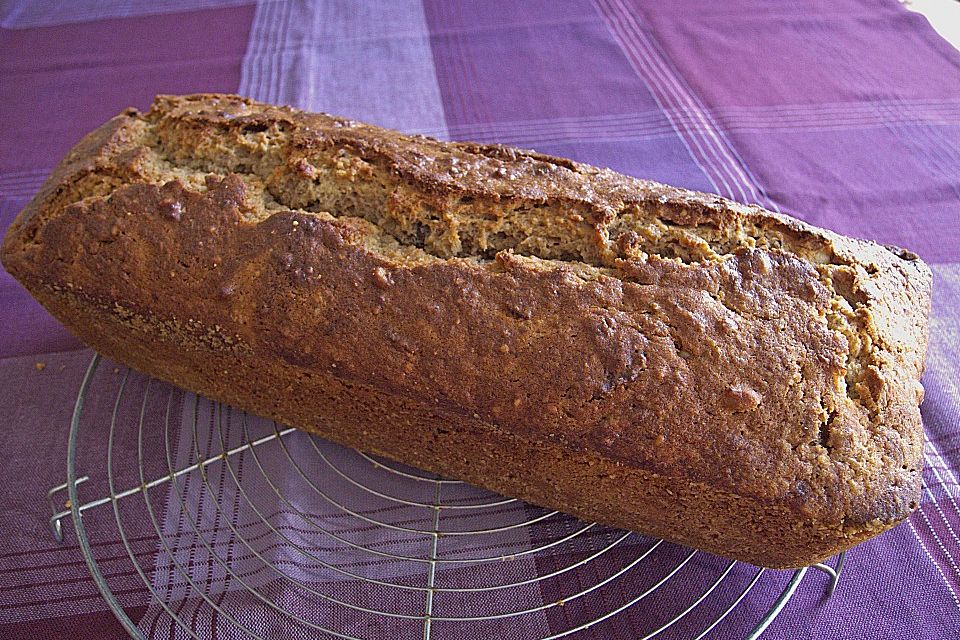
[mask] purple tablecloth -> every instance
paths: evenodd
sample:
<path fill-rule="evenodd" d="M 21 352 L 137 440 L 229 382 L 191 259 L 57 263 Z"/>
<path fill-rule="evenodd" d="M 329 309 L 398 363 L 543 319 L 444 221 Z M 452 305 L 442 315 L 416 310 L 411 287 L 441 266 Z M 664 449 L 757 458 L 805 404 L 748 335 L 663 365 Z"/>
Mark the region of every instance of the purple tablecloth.
<path fill-rule="evenodd" d="M 145 108 L 155 93 L 232 92 L 441 137 L 503 142 L 609 167 L 627 173 L 759 204 L 844 233 L 911 248 L 931 264 L 936 278 L 923 415 L 928 436 L 922 505 L 908 523 L 851 551 L 841 588 L 827 604 L 819 588 L 804 588 L 767 632 L 770 638 L 955 638 L 960 632 L 960 280 L 960 56 L 921 18 L 892 1 L 840 0 L 795 3 L 611 0 L 324 2 L 201 0 L 31 2 L 10 0 L 0 5 L 0 230 L 7 227 L 61 156 L 81 135 L 128 105 Z M 69 415 L 90 354 L 5 274 L 0 271 L 0 497 L 0 638 L 119 637 L 124 634 L 91 582 L 72 536 L 58 546 L 48 532 L 45 491 L 63 480 Z M 123 600 L 134 620 L 150 615 L 150 595 L 133 580 Z"/>

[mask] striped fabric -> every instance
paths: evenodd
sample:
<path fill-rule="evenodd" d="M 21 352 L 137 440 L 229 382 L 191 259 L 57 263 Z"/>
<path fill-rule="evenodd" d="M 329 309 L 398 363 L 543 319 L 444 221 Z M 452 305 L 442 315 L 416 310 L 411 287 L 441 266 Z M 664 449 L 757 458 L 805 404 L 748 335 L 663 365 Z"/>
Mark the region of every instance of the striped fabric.
<path fill-rule="evenodd" d="M 908 523 L 851 551 L 839 591 L 827 602 L 812 576 L 764 636 L 774 638 L 960 638 L 960 165 L 960 55 L 921 19 L 891 0 L 805 0 L 796 3 L 616 0 L 375 1 L 209 0 L 34 2 L 16 0 L 0 5 L 0 218 L 5 229 L 78 137 L 127 105 L 145 108 L 155 93 L 233 92 L 448 139 L 471 139 L 523 146 L 771 208 L 838 231 L 910 248 L 923 256 L 934 269 L 935 289 L 923 416 L 928 438 L 922 503 Z M 300 434 L 292 434 L 279 446 L 237 456 L 237 464 L 150 490 L 118 532 L 109 505 L 86 513 L 96 556 L 129 616 L 151 637 L 179 637 L 164 606 L 171 601 L 200 637 L 230 637 L 228 629 L 266 630 L 270 607 L 261 600 L 244 600 L 245 587 L 255 586 L 275 602 L 309 615 L 316 602 L 299 600 L 264 569 L 263 558 L 332 599 L 358 603 L 353 574 L 420 585 L 425 575 L 405 564 L 345 553 L 331 570 L 326 556 L 300 553 L 325 544 L 305 514 L 340 523 L 313 490 L 260 510 L 275 488 L 262 479 L 298 460 L 308 480 L 319 458 L 352 477 L 372 461 Z M 123 632 L 97 591 L 71 535 L 59 546 L 48 532 L 45 491 L 63 480 L 66 438 L 75 395 L 91 355 L 0 271 L 0 418 L 5 462 L 0 464 L 1 524 L 6 544 L 0 554 L 0 637 L 121 637 Z M 136 424 L 141 405 L 112 404 L 122 384 L 130 398 L 150 393 L 148 442 L 171 457 L 148 462 L 152 476 L 275 429 L 271 423 L 249 419 L 107 365 L 97 376 L 87 412 L 105 424 L 115 409 Z M 540 519 L 542 511 L 510 500 L 493 513 L 506 530 L 500 544 L 511 553 L 578 531 L 576 521 L 544 518 L 528 529 L 509 529 L 517 517 Z M 575 603 L 483 628 L 493 637 L 543 637 L 567 628 L 579 616 L 598 615 Z M 419 531 L 433 525 L 414 505 L 385 508 L 341 477 L 338 495 L 354 495 L 357 513 Z M 497 570 L 531 586 L 516 601 L 554 604 L 564 594 L 536 584 L 556 567 L 531 557 Z M 376 527 L 351 520 L 338 532 L 394 555 L 426 553 L 416 535 L 378 541 Z M 583 553 L 612 546 L 609 563 L 636 553 L 646 541 L 598 527 L 582 533 Z M 647 622 L 639 606 L 576 637 L 634 637 Z M 137 441 L 117 441 L 118 483 L 138 484 Z M 441 550 L 457 558 L 490 551 L 467 537 L 452 536 Z M 442 486 L 450 505 L 496 499 L 459 485 Z M 334 626 L 362 637 L 377 637 L 357 618 L 340 612 Z M 88 446 L 77 461 L 86 470 L 103 469 L 102 447 Z M 452 566 L 429 578 L 456 585 L 470 582 Z M 406 606 L 403 596 L 371 595 L 368 606 Z M 717 637 L 741 637 L 751 623 L 747 615 Z M 467 593 L 460 600 L 437 597 L 436 607 L 472 606 Z M 696 557 L 689 566 L 705 574 L 719 559 Z M 468 508 L 451 517 L 450 526 L 471 526 Z M 768 602 L 784 584 L 780 581 L 757 595 Z M 423 637 L 416 619 L 402 633 Z M 186 597 L 200 586 L 210 601 Z"/>

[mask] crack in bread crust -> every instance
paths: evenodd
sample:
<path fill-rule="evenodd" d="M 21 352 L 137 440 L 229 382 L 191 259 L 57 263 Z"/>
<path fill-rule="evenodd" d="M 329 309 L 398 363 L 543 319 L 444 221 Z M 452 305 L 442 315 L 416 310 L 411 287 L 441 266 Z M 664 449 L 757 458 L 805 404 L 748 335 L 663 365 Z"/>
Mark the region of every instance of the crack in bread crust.
<path fill-rule="evenodd" d="M 340 118 L 313 114 L 305 124 L 303 114 L 275 108 L 271 114 L 249 113 L 243 101 L 223 101 L 211 114 L 180 101 L 174 109 L 154 109 L 146 115 L 145 144 L 165 179 L 178 172 L 187 184 L 202 185 L 206 175 L 240 174 L 263 198 L 246 215 L 255 223 L 280 210 L 305 210 L 366 219 L 380 232 L 379 246 L 406 260 L 459 257 L 488 261 L 500 252 L 587 264 L 610 276 L 624 278 L 617 266 L 619 260 L 647 260 L 651 256 L 692 264 L 720 260 L 747 249 L 787 252 L 817 266 L 823 283 L 832 291 L 831 305 L 824 315 L 830 327 L 848 343 L 843 386 L 850 398 L 872 410 L 871 395 L 862 393 L 866 374 L 879 363 L 873 357 L 869 306 L 852 292 L 844 296 L 834 285 L 834 273 L 857 271 L 858 264 L 837 254 L 828 238 L 769 217 L 750 216 L 755 211 L 720 200 L 692 207 L 675 193 L 643 194 L 652 185 L 566 160 L 490 146 L 460 143 L 449 145 L 423 138 L 419 158 L 429 158 L 429 167 L 408 168 L 361 135 L 372 128 Z M 558 174 L 575 185 L 576 194 L 588 192 L 579 180 L 603 178 L 607 183 L 606 201 L 598 201 L 591 186 L 589 198 L 569 197 L 550 203 L 550 189 Z M 507 185 L 519 174 L 545 182 L 526 189 L 548 197 L 515 196 Z M 221 137 L 195 135 L 194 126 L 206 126 L 213 120 L 222 131 Z M 325 132 L 319 143 L 299 137 L 302 128 Z M 463 185 L 482 181 L 495 182 L 494 193 Z M 529 167 L 511 166 L 519 160 L 528 161 Z"/>
<path fill-rule="evenodd" d="M 402 163 L 388 146 L 376 145 L 376 129 L 338 117 L 306 114 L 276 107 L 266 114 L 249 108 L 245 101 L 227 100 L 210 104 L 179 100 L 171 107 L 152 109 L 145 117 L 144 143 L 161 181 L 175 175 L 189 185 L 203 185 L 206 175 L 240 174 L 261 197 L 245 216 L 254 223 L 280 210 L 312 211 L 367 219 L 378 231 L 377 248 L 403 260 L 458 257 L 486 261 L 500 252 L 590 265 L 605 275 L 626 279 L 617 264 L 623 260 L 667 259 L 694 265 L 728 258 L 739 251 L 758 249 L 788 253 L 816 266 L 833 299 L 823 315 L 831 329 L 848 343 L 842 385 L 849 398 L 874 412 L 876 404 L 866 383 L 871 370 L 884 366 L 874 350 L 869 304 L 855 288 L 857 279 L 869 278 L 874 265 L 861 265 L 837 252 L 828 236 L 719 199 L 704 203 L 685 193 L 566 160 L 492 146 L 419 140 L 423 151 L 404 150 Z M 557 177 L 573 195 L 550 201 Z M 222 136 L 197 135 L 195 129 L 214 122 Z M 533 187 L 510 189 L 516 176 L 533 177 Z M 584 180 L 604 180 L 606 191 L 582 185 Z M 834 286 L 836 273 L 848 283 L 842 290 Z M 303 138 L 303 129 L 323 137 Z M 530 165 L 516 168 L 518 159 Z M 373 144 L 364 134 L 373 133 Z M 424 161 L 410 163 L 411 156 Z"/>

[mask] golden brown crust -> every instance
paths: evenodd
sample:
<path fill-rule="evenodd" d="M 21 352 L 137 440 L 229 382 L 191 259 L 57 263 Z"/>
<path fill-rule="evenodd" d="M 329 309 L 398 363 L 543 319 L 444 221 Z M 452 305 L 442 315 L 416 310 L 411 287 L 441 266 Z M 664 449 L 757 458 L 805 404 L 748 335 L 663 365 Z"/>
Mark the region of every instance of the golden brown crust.
<path fill-rule="evenodd" d="M 160 97 L 148 114 L 127 111 L 91 134 L 69 155 L 6 235 L 3 264 L 78 335 L 97 348 L 156 376 L 350 444 L 558 508 L 768 566 L 795 566 L 814 562 L 905 519 L 918 501 L 923 432 L 918 412 L 930 292 L 930 272 L 915 255 L 823 231 L 776 214 L 558 159 L 501 147 L 414 138 L 333 117 L 258 104 L 231 96 Z M 517 477 L 499 477 L 498 460 L 530 471 Z M 298 384 L 324 401 L 307 408 Z M 377 432 L 357 432 L 358 424 L 377 424 Z"/>

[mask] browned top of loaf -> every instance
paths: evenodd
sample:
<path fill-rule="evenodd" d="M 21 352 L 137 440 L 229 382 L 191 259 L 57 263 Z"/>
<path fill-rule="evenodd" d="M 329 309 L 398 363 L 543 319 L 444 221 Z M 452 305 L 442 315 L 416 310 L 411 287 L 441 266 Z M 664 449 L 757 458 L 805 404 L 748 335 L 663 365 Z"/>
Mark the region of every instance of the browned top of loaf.
<path fill-rule="evenodd" d="M 90 135 L 69 155 L 7 234 L 3 262 L 23 282 L 64 289 L 114 306 L 131 321 L 150 315 L 188 343 L 277 357 L 484 418 L 510 432 L 600 453 L 624 464 L 788 508 L 820 523 L 860 529 L 904 517 L 918 499 L 922 433 L 918 409 L 931 281 L 927 267 L 910 252 L 846 238 L 778 214 L 560 159 L 505 147 L 440 141 L 225 95 L 160 96 L 146 115 L 130 109 Z"/>

